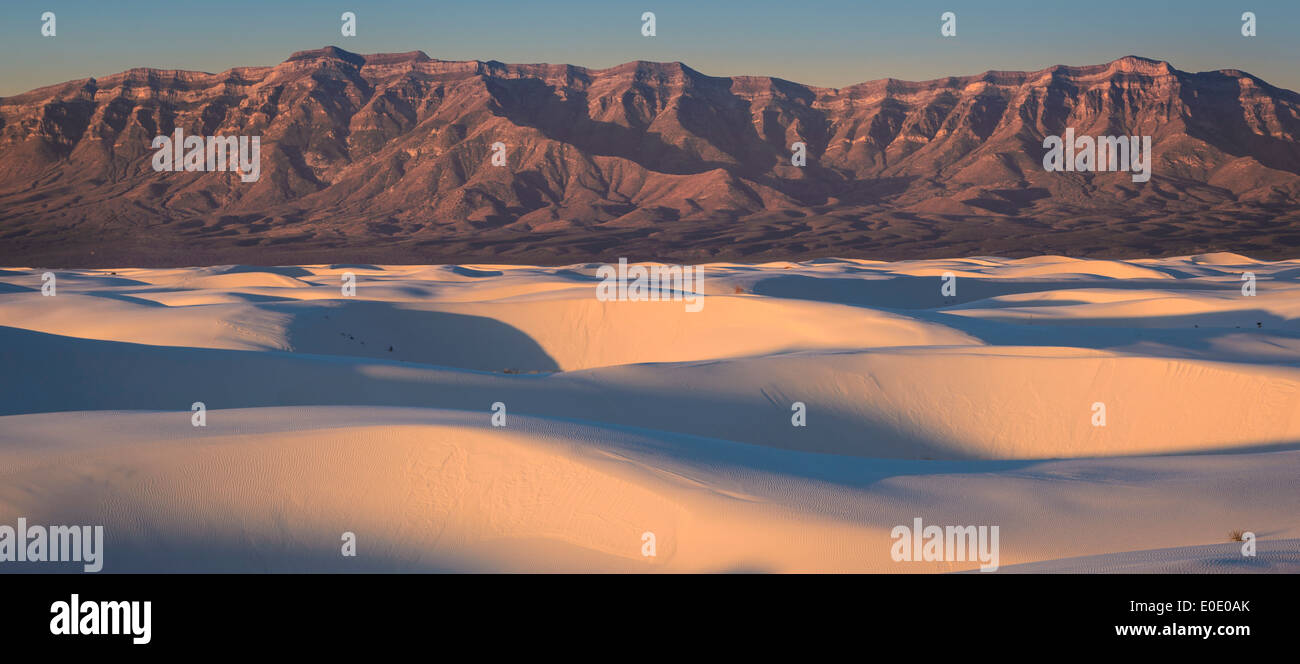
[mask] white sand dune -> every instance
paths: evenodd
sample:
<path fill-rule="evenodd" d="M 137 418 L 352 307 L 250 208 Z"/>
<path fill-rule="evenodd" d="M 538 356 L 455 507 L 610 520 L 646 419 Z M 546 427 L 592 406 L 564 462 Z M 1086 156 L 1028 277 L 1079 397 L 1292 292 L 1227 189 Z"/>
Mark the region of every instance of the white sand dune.
<path fill-rule="evenodd" d="M 455 571 L 825 571 L 926 572 L 971 570 L 978 562 L 894 562 L 889 531 L 920 516 L 929 525 L 999 525 L 1003 571 L 1300 571 L 1300 262 L 1267 263 L 1218 253 L 1181 259 L 1097 262 L 1057 257 L 884 262 L 828 259 L 798 263 L 708 265 L 703 311 L 687 312 L 682 302 L 599 302 L 594 266 L 228 266 L 182 270 L 58 270 L 58 296 L 40 295 L 42 268 L 9 268 L 0 276 L 0 522 L 95 523 L 107 526 L 107 571 Z M 1259 535 L 1259 557 L 1235 559 L 1226 535 L 1237 528 Z M 339 556 L 340 534 L 357 532 L 360 556 Z M 191 427 L 190 403 L 208 407 L 206 428 Z M 1256 274 L 1258 296 L 1241 295 L 1241 272 Z M 357 275 L 357 297 L 341 297 L 340 276 Z M 494 402 L 507 405 L 507 427 L 490 424 Z M 793 403 L 806 404 L 807 427 L 791 426 Z M 656 534 L 657 556 L 642 556 L 642 532 Z M 957 274 L 957 296 L 941 294 L 942 274 Z M 1105 404 L 1106 426 L 1093 426 L 1095 403 Z"/>
<path fill-rule="evenodd" d="M 297 570 L 303 565 L 328 569 L 563 571 L 950 571 L 970 568 L 960 563 L 895 563 L 889 556 L 889 529 L 921 515 L 931 523 L 994 523 L 1001 527 L 1000 561 L 1007 564 L 1146 546 L 1159 548 L 1218 540 L 1237 523 L 1267 527 L 1270 537 L 1297 537 L 1294 474 L 1300 451 L 1022 463 L 881 461 L 769 449 L 719 440 L 516 416 L 503 428 L 490 427 L 487 414 L 429 409 L 306 407 L 211 411 L 209 428 L 197 431 L 175 413 L 109 411 L 10 416 L 0 439 L 0 464 L 6 474 L 0 505 L 13 514 L 39 515 L 50 523 L 91 520 L 105 525 L 113 570 Z M 334 556 L 342 532 L 356 532 L 367 554 L 354 561 Z M 642 533 L 655 532 L 658 556 L 641 556 Z M 1296 556 L 1276 561 L 1271 555 L 1258 562 L 1300 571 Z M 1225 505 L 1223 494 L 1244 498 Z"/>
<path fill-rule="evenodd" d="M 1300 539 L 1261 541 L 1254 556 L 1248 557 L 1241 555 L 1241 544 L 1229 543 L 1105 554 L 1034 563 L 1028 563 L 1002 568 L 999 572 L 1036 574 L 1051 573 L 1082 574 L 1097 573 L 1164 574 L 1281 573 L 1297 573 L 1300 569 Z"/>

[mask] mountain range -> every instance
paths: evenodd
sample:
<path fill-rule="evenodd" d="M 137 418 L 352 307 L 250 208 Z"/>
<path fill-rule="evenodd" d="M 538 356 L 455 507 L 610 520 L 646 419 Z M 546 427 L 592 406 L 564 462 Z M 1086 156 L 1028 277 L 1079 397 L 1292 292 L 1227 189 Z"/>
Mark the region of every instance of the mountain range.
<path fill-rule="evenodd" d="M 1146 257 L 1232 250 L 1259 258 L 1300 257 L 1300 96 L 1233 69 L 1189 74 L 1165 62 L 1133 56 L 1094 66 L 1055 66 L 1036 72 L 992 72 L 920 82 L 885 79 L 832 90 L 763 76 L 714 77 L 679 63 L 633 62 L 602 70 L 563 65 L 435 60 L 421 52 L 364 55 L 330 47 L 295 53 L 281 64 L 208 73 L 143 68 L 46 87 L 0 100 L 0 264 L 81 267 L 227 264 L 504 262 L 552 264 L 627 259 L 681 262 L 790 260 L 830 256 L 892 260 L 960 255 Z M 1043 168 L 1044 138 L 1071 130 L 1078 136 L 1152 136 L 1152 178 L 1141 183 L 1122 172 L 1049 172 Z M 261 136 L 261 174 L 253 183 L 232 172 L 156 172 L 151 141 L 179 129 L 189 136 Z M 793 144 L 806 145 L 806 166 L 791 164 Z"/>

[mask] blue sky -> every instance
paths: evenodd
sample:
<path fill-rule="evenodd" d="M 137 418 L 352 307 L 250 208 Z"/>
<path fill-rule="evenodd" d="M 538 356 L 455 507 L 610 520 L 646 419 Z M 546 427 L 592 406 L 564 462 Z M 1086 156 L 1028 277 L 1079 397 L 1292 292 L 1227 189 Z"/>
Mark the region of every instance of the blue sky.
<path fill-rule="evenodd" d="M 380 0 L 361 2 L 306 1 L 74 0 L 6 0 L 0 23 L 0 96 L 62 81 L 109 74 L 139 66 L 216 71 L 235 66 L 276 64 L 295 51 L 332 44 L 360 53 L 422 50 L 437 59 L 567 63 L 599 68 L 634 60 L 681 61 L 705 73 L 771 75 L 809 84 L 835 87 L 886 77 L 919 80 L 991 70 L 1034 70 L 1057 64 L 1098 64 L 1132 53 L 1165 60 L 1186 71 L 1239 68 L 1280 86 L 1300 91 L 1300 0 L 1232 2 L 1201 0 L 980 1 L 874 0 L 549 0 Z M 945 10 L 957 13 L 957 38 L 939 36 L 939 17 Z M 339 32 L 341 12 L 358 14 L 358 36 L 345 38 Z M 1250 10 L 1258 16 L 1258 37 L 1240 36 L 1241 13 Z M 40 17 L 43 11 L 56 12 L 58 36 L 40 36 Z M 643 11 L 656 13 L 658 36 L 648 39 L 639 33 Z"/>

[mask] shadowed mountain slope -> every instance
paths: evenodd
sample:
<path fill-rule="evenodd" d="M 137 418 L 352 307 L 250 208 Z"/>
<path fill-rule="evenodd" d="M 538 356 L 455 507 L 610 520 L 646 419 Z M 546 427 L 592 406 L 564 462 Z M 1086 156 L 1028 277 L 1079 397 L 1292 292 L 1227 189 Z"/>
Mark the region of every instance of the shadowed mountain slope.
<path fill-rule="evenodd" d="M 329 47 L 295 54 L 279 65 L 209 73 L 144 69 L 56 85 L 0 100 L 0 263 L 74 266 L 356 262 L 572 262 L 629 258 L 679 261 L 797 259 L 827 256 L 905 258 L 963 255 L 1155 256 L 1231 250 L 1262 258 L 1300 253 L 1300 96 L 1236 70 L 1184 73 L 1163 62 L 1130 56 L 1106 64 L 906 82 L 889 79 L 838 89 L 817 88 L 770 77 L 711 77 L 678 63 L 633 62 L 608 69 L 433 60 L 423 53 L 360 55 Z M 1044 136 L 1077 135 L 1150 135 L 1155 149 L 1150 182 L 1134 183 L 1128 173 L 1056 173 L 1043 170 Z M 250 184 L 230 172 L 154 172 L 150 142 L 179 128 L 187 135 L 261 135 L 261 178 Z M 807 145 L 807 166 L 791 165 L 791 144 Z M 496 142 L 505 144 L 505 167 L 491 164 Z"/>

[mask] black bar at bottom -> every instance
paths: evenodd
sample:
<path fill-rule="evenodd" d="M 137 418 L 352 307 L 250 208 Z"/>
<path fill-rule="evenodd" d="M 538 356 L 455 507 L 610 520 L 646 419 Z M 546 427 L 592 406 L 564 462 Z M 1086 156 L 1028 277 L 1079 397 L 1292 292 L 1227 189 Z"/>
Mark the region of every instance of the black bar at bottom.
<path fill-rule="evenodd" d="M 249 652 L 272 646 L 300 653 L 413 649 L 434 659 L 461 659 L 464 647 L 498 656 L 515 647 L 531 659 L 556 649 L 576 653 L 603 641 L 614 648 L 674 661 L 701 638 L 716 648 L 774 653 L 778 650 L 845 648 L 871 659 L 883 656 L 946 652 L 952 647 L 1005 648 L 1099 646 L 1109 650 L 1250 652 L 1265 646 L 1293 646 L 1297 601 L 1296 576 L 1053 575 L 707 576 L 444 575 L 0 575 L 0 641 L 52 654 L 70 650 L 119 651 L 123 654 Z M 81 615 L 104 612 L 102 602 L 150 602 L 148 644 L 134 644 L 142 619 L 116 635 L 52 634 L 52 624 L 75 593 Z M 1156 634 L 1118 635 L 1117 630 L 1148 629 Z M 1206 626 L 1217 632 L 1207 636 L 1185 632 Z"/>

